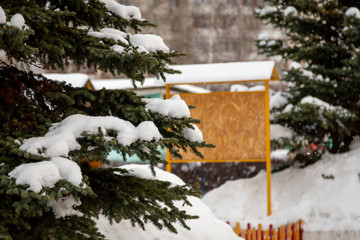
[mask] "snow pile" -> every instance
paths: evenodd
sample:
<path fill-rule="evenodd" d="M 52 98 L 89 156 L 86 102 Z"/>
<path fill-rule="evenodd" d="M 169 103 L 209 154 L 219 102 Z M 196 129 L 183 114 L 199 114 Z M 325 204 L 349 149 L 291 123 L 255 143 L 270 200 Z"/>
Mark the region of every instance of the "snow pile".
<path fill-rule="evenodd" d="M 235 85 L 231 85 L 230 90 L 230 92 L 243 92 L 248 91 L 249 88 L 247 86 L 240 84 L 233 84 Z"/>
<path fill-rule="evenodd" d="M 256 224 L 261 223 L 265 225 L 271 223 L 276 226 L 301 219 L 305 222 L 305 231 L 360 231 L 360 210 L 359 206 L 360 198 L 360 164 L 359 160 L 360 152 L 360 141 L 357 137 L 351 146 L 350 152 L 335 155 L 325 154 L 320 161 L 303 169 L 290 168 L 272 175 L 272 209 L 273 213 L 270 217 L 266 217 L 266 173 L 262 172 L 253 178 L 226 182 L 223 186 L 210 192 L 204 196 L 203 200 L 213 211 L 216 216 L 225 221 L 230 221 L 234 226 L 235 222 L 248 223 Z"/>
<path fill-rule="evenodd" d="M 16 184 L 18 185 L 25 184 L 29 185 L 28 191 L 29 189 L 37 193 L 41 191 L 42 187 L 48 187 L 52 188 L 60 179 L 64 179 L 76 186 L 79 186 L 82 180 L 82 177 L 80 167 L 74 162 L 70 160 L 64 158 L 58 157 L 54 157 L 49 161 L 45 161 L 33 163 L 24 164 L 17 166 L 14 170 L 9 173 L 9 176 L 16 179 Z"/>
<path fill-rule="evenodd" d="M 181 99 L 182 98 L 178 95 L 173 95 L 170 99 L 162 100 L 164 99 L 152 98 L 146 98 L 142 100 L 147 103 L 146 105 L 146 109 L 159 114 L 168 116 L 176 118 L 190 117 L 190 111 L 185 101 Z"/>
<path fill-rule="evenodd" d="M 134 6 L 126 6 L 118 3 L 114 0 L 100 0 L 100 2 L 104 3 L 106 8 L 112 13 L 127 20 L 135 19 L 139 20 L 143 20 L 141 18 L 141 14 L 140 9 Z"/>
<path fill-rule="evenodd" d="M 155 240 L 159 239 L 176 240 L 217 240 L 221 239 L 232 240 L 239 240 L 243 238 L 237 237 L 229 225 L 224 222 L 219 220 L 212 214 L 210 210 L 199 198 L 193 197 L 189 197 L 188 199 L 193 206 L 183 206 L 181 202 L 176 202 L 174 203 L 177 207 L 191 215 L 195 215 L 199 216 L 199 219 L 185 221 L 192 230 L 187 230 L 177 223 L 175 224 L 178 234 L 172 233 L 165 229 L 160 230 L 150 223 L 145 224 L 145 232 L 139 227 L 132 227 L 131 222 L 127 220 L 124 220 L 119 223 L 115 223 L 111 224 L 105 217 L 100 217 L 97 221 L 97 226 L 102 233 L 110 240 L 123 240 L 127 239 L 138 240 Z M 161 181 L 168 181 L 173 183 L 173 185 L 184 185 L 185 183 L 178 177 L 172 174 L 159 169 L 155 167 L 156 174 L 156 178 L 152 175 L 151 171 L 147 165 L 135 165 L 126 165 L 121 167 L 130 171 L 134 176 L 149 179 L 157 179 Z"/>
<path fill-rule="evenodd" d="M 244 85 L 240 84 L 235 84 L 230 87 L 230 92 L 239 92 L 256 91 L 265 91 L 265 86 L 261 85 L 256 85 L 252 87 L 248 87 Z"/>
<path fill-rule="evenodd" d="M 273 94 L 270 94 L 270 100 L 269 104 L 270 106 L 270 110 L 274 109 L 275 108 L 279 108 L 283 106 L 288 103 L 288 101 L 282 92 L 281 93 L 280 91 Z M 232 84 L 230 88 L 230 92 L 239 92 L 258 91 L 265 91 L 265 86 L 261 85 L 258 85 L 251 87 L 250 88 L 244 85 L 240 84 Z"/>
<path fill-rule="evenodd" d="M 68 153 L 73 150 L 80 149 L 80 145 L 76 140 L 84 132 L 92 134 L 97 134 L 100 127 L 106 138 L 107 136 L 106 129 L 111 129 L 117 131 L 118 134 L 117 139 L 120 144 L 127 146 L 138 140 L 144 140 L 149 141 L 153 139 L 158 140 L 162 138 L 162 137 L 154 123 L 150 121 L 143 122 L 136 128 L 131 122 L 110 116 L 105 117 L 101 116 L 96 117 L 77 114 L 68 117 L 61 122 L 53 124 L 48 133 L 41 137 L 37 137 L 26 139 L 20 147 L 21 150 L 26 151 L 32 154 L 39 154 L 39 149 L 45 148 L 44 155 L 49 157 L 62 156 L 68 156 Z M 146 131 L 144 134 L 144 127 Z"/>
<path fill-rule="evenodd" d="M 273 159 L 287 161 L 289 157 L 288 154 L 289 154 L 289 150 L 287 149 L 276 149 L 278 150 L 271 151 L 271 155 L 270 158 Z"/>
<path fill-rule="evenodd" d="M 6 16 L 5 12 L 1 6 L 0 7 L 0 24 L 5 24 L 6 22 Z"/>
<path fill-rule="evenodd" d="M 351 17 L 351 16 L 356 18 L 359 19 L 360 19 L 360 12 L 358 8 L 355 7 L 351 7 L 347 9 L 345 13 L 345 15 Z"/>

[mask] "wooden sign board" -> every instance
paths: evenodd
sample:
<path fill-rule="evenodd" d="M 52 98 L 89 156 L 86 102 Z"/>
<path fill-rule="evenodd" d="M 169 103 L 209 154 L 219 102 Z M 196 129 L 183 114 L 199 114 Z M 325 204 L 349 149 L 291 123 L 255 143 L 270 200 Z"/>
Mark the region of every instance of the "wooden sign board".
<path fill-rule="evenodd" d="M 202 132 L 204 140 L 209 143 L 216 145 L 216 148 L 203 148 L 199 150 L 204 155 L 204 161 L 211 160 L 253 161 L 251 160 L 266 161 L 266 140 L 265 91 L 253 91 L 251 92 L 232 92 L 201 94 L 180 94 L 180 96 L 187 104 L 196 106 L 196 108 L 191 110 L 191 114 L 192 118 L 201 119 L 201 124 L 197 125 Z M 193 152 L 189 151 L 187 153 L 181 152 L 184 161 L 189 160 L 200 160 Z M 178 160 L 174 158 L 171 160 Z"/>

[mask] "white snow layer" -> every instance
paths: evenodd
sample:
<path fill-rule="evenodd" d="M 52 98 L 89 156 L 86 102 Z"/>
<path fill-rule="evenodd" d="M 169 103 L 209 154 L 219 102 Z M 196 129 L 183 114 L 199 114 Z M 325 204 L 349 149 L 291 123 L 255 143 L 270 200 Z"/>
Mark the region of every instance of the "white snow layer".
<path fill-rule="evenodd" d="M 226 63 L 204 64 L 178 65 L 171 65 L 171 68 L 181 71 L 183 73 L 174 75 L 166 74 L 166 83 L 170 84 L 189 83 L 196 83 L 217 82 L 222 81 L 226 82 L 235 81 L 242 81 L 271 79 L 273 70 L 275 65 L 275 61 L 254 61 L 250 62 L 234 62 Z"/>
<path fill-rule="evenodd" d="M 149 141 L 153 139 L 158 140 L 162 138 L 162 137 L 154 123 L 150 121 L 143 122 L 136 128 L 131 122 L 110 116 L 105 117 L 101 116 L 94 117 L 77 114 L 68 117 L 61 122 L 53 124 L 48 133 L 41 137 L 37 137 L 26 139 L 20 147 L 21 150 L 26 151 L 32 154 L 39 154 L 38 149 L 46 148 L 45 152 L 45 156 L 51 157 L 60 156 L 68 156 L 69 152 L 80 148 L 80 144 L 76 140 L 84 132 L 92 134 L 97 134 L 100 127 L 106 137 L 106 129 L 112 129 L 118 132 L 117 140 L 122 145 L 127 146 L 139 139 Z M 146 128 L 146 132 L 144 132 L 143 128 Z"/>
<path fill-rule="evenodd" d="M 5 12 L 1 6 L 0 7 L 0 24 L 5 24 L 6 22 L 6 16 Z"/>
<path fill-rule="evenodd" d="M 135 19 L 139 20 L 143 20 L 141 18 L 141 14 L 140 9 L 134 6 L 126 6 L 118 3 L 114 0 L 100 0 L 100 2 L 104 3 L 106 8 L 112 13 L 127 20 Z"/>
<path fill-rule="evenodd" d="M 145 108 L 153 112 L 159 113 L 159 114 L 168 116 L 176 118 L 190 117 L 190 111 L 185 101 L 181 99 L 182 98 L 178 95 L 173 95 L 170 99 L 162 100 L 164 99 L 152 98 L 148 98 L 142 99 L 147 103 Z"/>
<path fill-rule="evenodd" d="M 23 28 L 25 24 L 25 20 L 23 16 L 19 13 L 18 13 L 14 15 L 13 15 L 10 20 L 10 25 L 18 28 L 21 29 Z"/>
<path fill-rule="evenodd" d="M 345 13 L 346 16 L 352 16 L 359 19 L 360 17 L 360 12 L 358 8 L 354 7 L 351 7 L 347 9 Z"/>
<path fill-rule="evenodd" d="M 156 240 L 160 239 L 175 240 L 217 240 L 221 239 L 232 240 L 239 240 L 243 238 L 237 237 L 229 225 L 224 222 L 219 220 L 212 214 L 210 210 L 199 198 L 193 197 L 188 197 L 188 199 L 193 206 L 183 206 L 181 202 L 175 202 L 174 204 L 179 208 L 186 211 L 189 214 L 199 216 L 199 219 L 185 221 L 191 230 L 184 229 L 180 224 L 176 223 L 175 226 L 179 234 L 172 233 L 165 229 L 160 230 L 152 224 L 150 223 L 145 224 L 145 232 L 139 227 L 132 227 L 131 222 L 127 220 L 124 220 L 119 223 L 115 223 L 111 224 L 105 217 L 100 217 L 97 221 L 97 226 L 102 233 L 110 240 L 123 240 L 127 239 L 138 240 Z M 149 167 L 146 165 L 131 164 L 122 166 L 122 168 L 132 171 L 135 176 L 142 178 L 151 179 L 155 178 L 152 174 Z M 168 181 L 176 185 L 184 185 L 185 183 L 175 175 L 159 169 L 155 167 L 156 175 L 156 179 L 163 181 Z"/>
<path fill-rule="evenodd" d="M 264 226 L 271 223 L 277 226 L 302 219 L 305 223 L 304 227 L 305 231 L 360 231 L 360 210 L 359 206 L 360 198 L 360 185 L 359 181 L 360 165 L 359 159 L 360 153 L 360 141 L 357 137 L 351 146 L 351 152 L 339 154 L 324 154 L 321 160 L 303 169 L 295 168 L 290 168 L 272 175 L 272 213 L 271 217 L 266 217 L 266 172 L 261 172 L 255 178 L 230 181 L 206 194 L 202 200 L 213 210 L 216 217 L 225 221 L 230 221 L 233 226 L 236 222 L 256 224 L 260 223 Z M 329 176 L 334 178 L 325 178 L 321 175 Z"/>
<path fill-rule="evenodd" d="M 28 191 L 29 189 L 37 193 L 41 191 L 42 187 L 48 187 L 52 188 L 60 179 L 64 179 L 78 187 L 82 180 L 82 177 L 80 167 L 74 162 L 70 160 L 64 158 L 58 157 L 54 157 L 49 161 L 45 161 L 33 163 L 23 164 L 17 166 L 14 170 L 9 173 L 9 176 L 16 179 L 16 184 L 18 185 L 25 184 L 29 185 Z"/>

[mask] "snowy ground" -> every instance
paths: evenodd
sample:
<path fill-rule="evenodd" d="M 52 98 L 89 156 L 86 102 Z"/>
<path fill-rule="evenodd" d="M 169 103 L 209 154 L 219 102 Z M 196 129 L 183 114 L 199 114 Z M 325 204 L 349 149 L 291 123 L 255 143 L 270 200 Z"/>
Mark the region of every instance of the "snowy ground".
<path fill-rule="evenodd" d="M 241 240 L 242 238 L 237 237 L 229 225 L 215 217 L 207 206 L 198 198 L 194 197 L 190 197 L 189 200 L 193 206 L 191 207 L 178 204 L 178 208 L 185 210 L 190 214 L 199 216 L 199 219 L 193 220 L 188 220 L 187 223 L 191 230 L 186 229 L 177 224 L 175 226 L 179 234 L 172 233 L 166 230 L 160 230 L 151 224 L 146 224 L 146 231 L 144 231 L 139 227 L 132 227 L 131 222 L 125 220 L 119 223 L 111 225 L 106 218 L 102 217 L 97 221 L 97 225 L 101 232 L 110 240 L 121 240 L 125 239 L 140 240 L 216 240 Z M 121 167 L 132 171 L 135 176 L 143 178 L 154 178 L 151 173 L 150 169 L 147 165 L 129 164 Z M 175 184 L 185 184 L 182 180 L 175 175 L 156 168 L 156 179 L 165 181 L 169 181 Z"/>
<path fill-rule="evenodd" d="M 320 161 L 303 169 L 295 168 L 290 168 L 272 175 L 272 216 L 266 217 L 266 172 L 260 172 L 255 178 L 229 181 L 220 187 L 204 195 L 203 200 L 212 210 L 215 216 L 224 221 L 229 221 L 234 226 L 236 221 L 244 224 L 248 222 L 254 224 L 262 223 L 264 225 L 271 223 L 276 226 L 301 219 L 305 220 L 304 230 L 310 232 L 339 231 L 353 231 L 360 232 L 360 138 L 356 138 L 351 147 L 351 151 L 343 154 L 325 154 Z"/>

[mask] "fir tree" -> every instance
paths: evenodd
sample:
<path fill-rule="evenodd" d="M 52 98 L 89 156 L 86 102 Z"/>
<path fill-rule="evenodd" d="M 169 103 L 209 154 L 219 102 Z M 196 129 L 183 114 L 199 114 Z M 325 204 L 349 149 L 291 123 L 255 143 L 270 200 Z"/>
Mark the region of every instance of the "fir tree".
<path fill-rule="evenodd" d="M 273 39 L 263 36 L 256 42 L 261 53 L 271 56 L 280 56 L 284 60 L 291 60 L 293 63 L 290 69 L 284 73 L 282 80 L 288 82 L 289 104 L 284 108 L 277 109 L 274 114 L 274 122 L 287 126 L 294 130 L 298 135 L 294 143 L 299 145 L 313 143 L 324 146 L 332 153 L 348 151 L 350 143 L 354 136 L 359 135 L 360 113 L 360 63 L 359 58 L 360 34 L 360 5 L 359 1 L 319 0 L 290 0 L 286 1 L 280 0 L 264 0 L 264 7 L 257 9 L 256 16 L 264 22 L 283 31 L 286 36 L 286 40 L 278 39 Z"/>
<path fill-rule="evenodd" d="M 164 79 L 164 73 L 176 73 L 167 65 L 173 63 L 172 58 L 182 55 L 176 51 L 169 51 L 157 36 L 138 34 L 141 28 L 154 25 L 142 19 L 138 8 L 131 6 L 123 6 L 111 0 L 68 0 L 64 1 L 52 0 L 6 0 L 0 2 L 0 47 L 6 55 L 6 63 L 2 61 L 0 68 L 0 239 L 106 239 L 98 232 L 94 219 L 103 214 L 111 221 L 120 221 L 126 218 L 143 227 L 145 222 L 150 222 L 161 228 L 176 232 L 172 224 L 178 221 L 186 227 L 185 219 L 197 218 L 177 208 L 174 204 L 175 199 L 188 205 L 187 196 L 196 194 L 193 190 L 185 186 L 172 186 L 167 182 L 138 178 L 118 168 L 102 168 L 94 169 L 89 166 L 90 161 L 106 161 L 106 154 L 111 150 L 115 150 L 124 155 L 137 154 L 142 161 L 149 162 L 152 168 L 159 163 L 165 163 L 159 156 L 158 146 L 172 148 L 172 154 L 179 155 L 178 148 L 191 149 L 201 156 L 196 148 L 211 146 L 207 143 L 187 140 L 183 135 L 185 128 L 194 128 L 192 124 L 200 122 L 190 117 L 177 117 L 168 116 L 146 109 L 146 102 L 134 92 L 110 90 L 93 91 L 83 88 L 74 88 L 68 85 L 47 79 L 43 76 L 15 68 L 20 64 L 30 66 L 34 65 L 44 68 L 65 68 L 71 63 L 80 68 L 93 68 L 117 74 L 122 74 L 133 80 L 134 84 L 142 82 L 146 73 Z M 99 128 L 97 132 L 85 131 L 75 137 L 78 146 L 69 150 L 64 158 L 53 159 L 48 152 L 52 150 L 41 145 L 33 152 L 23 146 L 30 138 L 43 136 L 51 130 L 58 127 L 71 117 L 111 115 L 128 126 L 139 126 L 146 124 L 158 130 L 162 137 L 146 137 L 135 139 L 127 144 L 122 143 L 120 130 Z M 81 168 L 82 178 L 77 185 L 70 175 L 50 185 L 33 186 L 32 183 L 24 184 L 16 177 L 23 166 L 40 166 L 57 162 L 68 164 L 69 168 L 64 171 L 65 176 Z M 70 203 L 70 214 L 59 215 L 54 206 L 60 202 Z"/>

